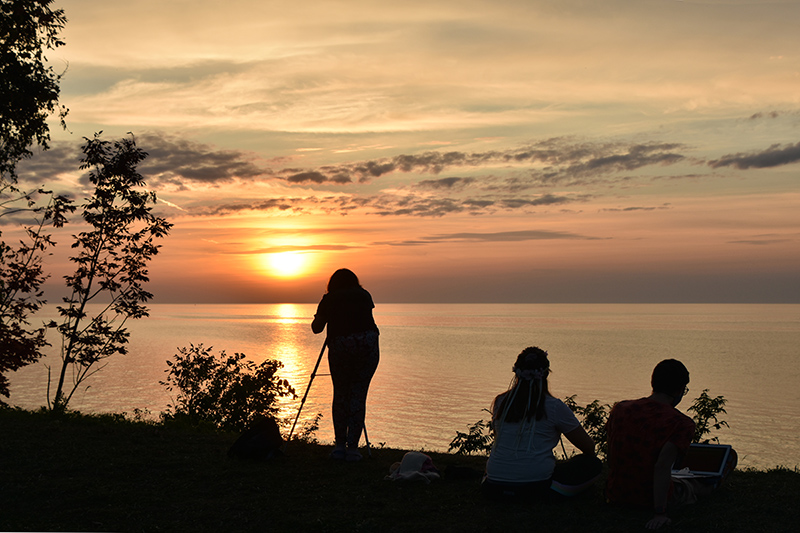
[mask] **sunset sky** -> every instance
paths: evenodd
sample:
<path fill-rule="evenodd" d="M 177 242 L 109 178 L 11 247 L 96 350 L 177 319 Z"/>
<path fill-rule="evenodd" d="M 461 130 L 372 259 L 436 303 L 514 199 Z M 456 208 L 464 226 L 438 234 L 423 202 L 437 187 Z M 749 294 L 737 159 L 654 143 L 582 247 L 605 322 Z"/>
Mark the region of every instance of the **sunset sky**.
<path fill-rule="evenodd" d="M 150 269 L 155 302 L 317 302 L 332 271 L 343 266 L 354 270 L 377 302 L 800 302 L 800 1 L 542 0 L 365 1 L 163 0 L 60 0 L 69 21 L 63 35 L 67 45 L 47 55 L 57 72 L 64 71 L 61 102 L 70 109 L 67 133 L 52 124 L 53 148 L 19 168 L 24 178 L 84 197 L 85 183 L 77 169 L 81 140 L 99 131 L 110 141 L 132 133 L 149 156 L 140 169 L 160 200 L 157 210 L 175 225 Z M 58 281 L 70 240 L 65 233 L 51 262 Z"/>

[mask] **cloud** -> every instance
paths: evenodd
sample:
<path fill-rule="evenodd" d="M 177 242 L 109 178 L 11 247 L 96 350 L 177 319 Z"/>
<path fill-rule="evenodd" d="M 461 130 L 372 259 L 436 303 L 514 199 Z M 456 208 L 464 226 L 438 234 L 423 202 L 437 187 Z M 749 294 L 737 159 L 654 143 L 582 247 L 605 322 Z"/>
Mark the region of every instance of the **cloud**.
<path fill-rule="evenodd" d="M 587 236 L 569 232 L 542 230 L 521 230 L 519 231 L 487 232 L 483 233 L 465 232 L 435 235 L 415 239 L 392 242 L 387 241 L 374 243 L 393 246 L 412 246 L 448 242 L 466 243 L 489 242 L 519 242 L 545 240 L 602 240 L 600 237 Z"/>
<path fill-rule="evenodd" d="M 217 185 L 230 183 L 236 180 L 249 181 L 272 176 L 272 170 L 256 165 L 256 155 L 242 151 L 216 149 L 210 145 L 184 140 L 177 137 L 158 133 L 148 133 L 135 136 L 136 145 L 149 155 L 138 167 L 139 172 L 144 176 L 148 186 L 154 188 L 170 185 L 183 189 L 189 184 Z M 54 142 L 49 150 L 37 153 L 34 157 L 23 162 L 19 167 L 22 178 L 28 182 L 53 181 L 56 176 L 65 173 L 78 173 L 79 162 L 82 155 L 80 147 L 85 141 L 79 142 Z M 112 142 L 117 139 L 101 138 Z"/>
<path fill-rule="evenodd" d="M 475 210 L 473 206 L 465 205 L 462 201 L 450 198 L 424 198 L 408 197 L 408 198 L 396 200 L 391 206 L 378 205 L 373 213 L 382 216 L 409 216 L 440 217 L 449 214 Z"/>
<path fill-rule="evenodd" d="M 685 155 L 676 151 L 686 147 L 679 143 L 604 143 L 578 142 L 570 138 L 558 137 L 534 143 L 518 148 L 496 151 L 474 152 L 450 151 L 446 152 L 428 151 L 417 154 L 401 154 L 388 158 L 320 167 L 316 169 L 283 169 L 275 174 L 291 183 L 364 183 L 391 173 L 420 173 L 437 175 L 450 169 L 463 168 L 527 168 L 532 170 L 537 181 L 551 184 L 581 177 L 605 175 L 616 172 L 630 171 L 653 165 L 673 165 L 686 159 Z M 444 178 L 444 180 L 424 180 L 417 185 L 430 188 L 450 188 L 471 183 L 458 178 Z"/>
<path fill-rule="evenodd" d="M 279 173 L 288 181 L 294 183 L 311 182 L 318 183 L 329 182 L 338 183 L 359 182 L 363 183 L 390 173 L 397 172 L 410 173 L 410 172 L 438 174 L 448 168 L 467 166 L 472 167 L 478 167 L 492 160 L 493 154 L 469 154 L 461 152 L 441 152 L 429 151 L 419 154 L 401 154 L 391 158 L 342 164 L 337 166 L 325 166 L 315 170 L 285 169 Z"/>
<path fill-rule="evenodd" d="M 250 198 L 218 197 L 196 202 L 174 199 L 192 216 L 222 216 L 246 212 L 280 213 L 297 215 L 318 213 L 346 215 L 356 211 L 381 217 L 441 217 L 452 214 L 486 215 L 502 211 L 522 211 L 588 201 L 595 196 L 586 190 L 589 185 L 615 186 L 620 183 L 628 184 L 639 176 L 632 173 L 646 167 L 675 165 L 680 162 L 697 163 L 685 154 L 687 146 L 673 142 L 600 142 L 580 140 L 572 137 L 555 137 L 503 150 L 469 151 L 426 151 L 415 154 L 399 154 L 391 157 L 306 168 L 289 167 L 273 170 L 274 160 L 263 160 L 246 151 L 226 150 L 156 132 L 136 136 L 137 144 L 150 155 L 139 167 L 149 187 L 188 191 L 195 186 L 215 187 L 224 185 L 256 183 L 267 186 L 247 188 Z M 60 144 L 27 164 L 31 175 L 38 177 L 68 169 L 75 171 L 80 154 L 76 144 Z M 392 180 L 392 189 L 367 194 L 360 185 L 380 178 L 390 173 L 422 174 L 421 178 L 409 175 L 404 183 Z M 347 194 L 335 194 L 323 190 L 330 185 L 347 186 Z M 622 211 L 664 209 L 644 205 L 617 208 Z M 449 170 L 460 170 L 474 175 L 436 177 Z M 773 147 L 766 153 L 787 155 L 787 151 Z M 582 187 L 580 192 L 565 192 L 566 187 Z M 542 192 L 555 187 L 560 187 L 558 192 Z M 800 153 L 800 144 L 790 148 Z M 304 184 L 302 193 L 296 188 Z"/>
<path fill-rule="evenodd" d="M 417 187 L 422 188 L 435 189 L 446 189 L 461 188 L 476 181 L 473 178 L 449 177 L 448 178 L 444 178 L 432 180 L 423 180 L 417 183 Z"/>
<path fill-rule="evenodd" d="M 299 172 L 290 176 L 286 178 L 286 181 L 293 183 L 303 183 L 310 182 L 319 184 L 328 181 L 328 179 L 325 175 L 320 172 L 316 171 L 310 171 L 306 172 Z"/>
<path fill-rule="evenodd" d="M 253 255 L 269 253 L 298 252 L 336 251 L 343 251 L 363 248 L 366 246 L 338 245 L 321 245 L 287 245 L 275 246 L 243 251 L 239 251 L 223 252 L 235 255 Z"/>
<path fill-rule="evenodd" d="M 550 194 L 508 197 L 503 195 L 491 197 L 464 198 L 419 196 L 412 194 L 406 195 L 384 194 L 368 198 L 358 206 L 373 209 L 372 213 L 381 216 L 409 216 L 440 217 L 448 214 L 465 213 L 473 215 L 484 215 L 500 210 L 522 210 L 532 207 L 558 205 L 582 201 L 586 199 L 581 195 L 554 195 Z"/>
<path fill-rule="evenodd" d="M 517 198 L 500 200 L 500 203 L 506 207 L 511 208 L 518 208 L 528 206 L 532 206 L 553 205 L 569 203 L 575 201 L 575 199 L 567 196 L 557 196 L 549 194 L 545 194 L 536 198 L 528 199 Z"/>
<path fill-rule="evenodd" d="M 553 138 L 512 149 L 480 152 L 448 151 L 427 151 L 417 154 L 399 154 L 389 158 L 320 166 L 315 168 L 286 168 L 275 170 L 266 166 L 277 162 L 261 160 L 252 153 L 235 150 L 219 150 L 210 145 L 186 140 L 156 132 L 136 136 L 137 145 L 150 155 L 138 167 L 151 188 L 171 187 L 177 190 L 187 190 L 196 185 L 217 187 L 226 184 L 274 180 L 282 181 L 290 186 L 301 185 L 313 186 L 334 185 L 352 186 L 370 182 L 391 173 L 407 173 L 435 175 L 454 169 L 499 172 L 505 177 L 489 174 L 479 178 L 465 176 L 422 179 L 412 186 L 421 190 L 462 192 L 469 188 L 484 191 L 493 197 L 461 199 L 462 209 L 493 204 L 498 201 L 497 194 L 519 194 L 527 189 L 544 186 L 582 184 L 607 180 L 611 176 L 653 165 L 671 165 L 687 159 L 679 150 L 684 146 L 677 143 L 605 143 L 579 142 L 569 138 Z M 64 172 L 76 173 L 80 154 L 77 143 L 60 143 L 21 166 L 21 175 L 26 175 L 25 179 L 45 181 Z M 438 206 L 417 207 L 396 213 L 441 213 L 460 209 L 453 203 L 442 200 Z M 525 197 L 504 202 L 507 207 L 526 203 Z M 232 205 L 220 206 L 219 211 L 244 209 Z M 534 199 L 527 205 L 544 205 L 547 199 Z"/>
<path fill-rule="evenodd" d="M 27 183 L 40 184 L 48 182 L 53 182 L 55 177 L 61 174 L 70 173 L 79 174 L 78 168 L 80 164 L 81 152 L 77 143 L 54 142 L 48 151 L 36 150 L 32 158 L 21 161 L 18 165 L 17 171 L 19 176 L 20 183 Z"/>
<path fill-rule="evenodd" d="M 559 205 L 586 201 L 586 195 L 558 195 L 546 194 L 509 197 L 505 196 L 465 198 L 423 196 L 412 193 L 408 194 L 383 193 L 369 196 L 348 195 L 332 196 L 302 196 L 292 197 L 286 196 L 250 202 L 230 203 L 194 209 L 193 213 L 200 216 L 233 214 L 248 211 L 265 211 L 288 212 L 295 214 L 311 213 L 321 211 L 328 214 L 346 214 L 356 210 L 383 217 L 398 216 L 439 217 L 451 214 L 464 213 L 474 215 L 489 214 L 498 210 L 522 210 L 533 207 Z"/>
<path fill-rule="evenodd" d="M 769 234 L 764 234 L 754 235 L 748 239 L 744 239 L 728 241 L 729 244 L 739 244 L 759 246 L 788 243 L 797 241 L 800 237 L 800 233 L 793 233 L 785 234 L 771 233 Z"/>
<path fill-rule="evenodd" d="M 567 232 L 540 230 L 524 230 L 520 231 L 513 231 L 486 233 L 458 233 L 448 234 L 431 237 L 428 240 L 435 241 L 482 242 L 514 242 L 536 240 L 571 239 L 588 240 L 600 240 L 596 237 L 590 237 Z"/>
<path fill-rule="evenodd" d="M 756 120 L 764 118 L 769 118 L 774 119 L 779 117 L 780 113 L 776 111 L 773 111 L 768 113 L 760 112 L 754 114 L 749 117 L 750 120 Z"/>
<path fill-rule="evenodd" d="M 579 172 L 603 172 L 628 171 L 651 165 L 667 165 L 674 164 L 683 160 L 684 156 L 670 151 L 681 145 L 668 144 L 634 145 L 623 150 L 624 153 L 594 156 L 585 161 L 579 162 L 568 167 L 568 172 L 572 174 Z"/>
<path fill-rule="evenodd" d="M 783 147 L 778 144 L 774 144 L 767 149 L 760 152 L 730 154 L 708 162 L 709 167 L 716 168 L 731 166 L 741 169 L 758 168 L 767 168 L 780 166 L 793 163 L 800 161 L 800 141 L 796 144 Z"/>
<path fill-rule="evenodd" d="M 602 212 L 620 212 L 643 211 L 652 211 L 656 210 L 669 209 L 668 203 L 664 205 L 656 207 L 648 206 L 634 206 L 623 208 L 607 208 L 599 210 Z"/>
<path fill-rule="evenodd" d="M 776 244 L 781 243 L 792 242 L 792 239 L 766 239 L 764 240 L 744 240 L 728 241 L 729 244 L 744 244 L 749 245 L 760 246 Z"/>
<path fill-rule="evenodd" d="M 196 209 L 193 214 L 202 215 L 227 215 L 247 211 L 291 211 L 298 214 L 305 211 L 303 203 L 307 202 L 305 198 L 271 198 L 248 203 L 230 204 L 222 204 L 204 208 Z"/>
<path fill-rule="evenodd" d="M 290 183 L 307 183 L 309 182 L 319 184 L 327 182 L 342 184 L 348 183 L 352 181 L 350 177 L 347 174 L 341 173 L 331 175 L 327 175 L 319 171 L 305 171 L 290 175 L 285 179 Z"/>
<path fill-rule="evenodd" d="M 147 183 L 155 186 L 169 184 L 181 186 L 188 182 L 214 185 L 224 183 L 230 183 L 236 180 L 251 180 L 271 175 L 272 171 L 254 164 L 255 156 L 242 151 L 228 150 L 218 150 L 208 145 L 185 140 L 172 136 L 151 133 L 137 137 L 137 145 L 150 155 L 140 166 L 140 172 L 149 178 Z"/>

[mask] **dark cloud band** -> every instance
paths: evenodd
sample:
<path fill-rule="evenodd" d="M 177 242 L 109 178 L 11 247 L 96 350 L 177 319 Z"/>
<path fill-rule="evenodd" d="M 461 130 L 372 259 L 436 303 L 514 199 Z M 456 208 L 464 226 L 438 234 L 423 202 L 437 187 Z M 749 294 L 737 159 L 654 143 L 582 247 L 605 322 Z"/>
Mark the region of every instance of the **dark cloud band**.
<path fill-rule="evenodd" d="M 796 144 L 783 147 L 776 144 L 763 151 L 746 154 L 742 153 L 727 155 L 707 163 L 713 168 L 717 168 L 729 166 L 741 169 L 758 168 L 770 168 L 795 163 L 800 161 L 800 141 Z"/>

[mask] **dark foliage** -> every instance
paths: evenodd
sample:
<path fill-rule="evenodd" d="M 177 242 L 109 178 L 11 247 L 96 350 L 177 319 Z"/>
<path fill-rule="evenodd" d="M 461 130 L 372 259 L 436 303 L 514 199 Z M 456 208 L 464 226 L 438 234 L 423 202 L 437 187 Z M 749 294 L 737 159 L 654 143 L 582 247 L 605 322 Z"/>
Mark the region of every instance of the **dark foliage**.
<path fill-rule="evenodd" d="M 255 421 L 265 416 L 276 417 L 279 409 L 277 403 L 278 398 L 287 396 L 296 397 L 294 390 L 286 380 L 278 378 L 277 371 L 283 366 L 281 362 L 268 359 L 257 365 L 243 354 L 226 355 L 223 350 L 217 357 L 201 344 L 180 349 L 172 361 L 168 361 L 167 380 L 159 382 L 169 390 L 178 393 L 164 418 L 174 420 L 186 420 L 193 425 L 208 423 L 219 429 L 235 431 L 244 431 Z"/>
<path fill-rule="evenodd" d="M 65 214 L 74 209 L 66 197 L 53 195 L 43 188 L 24 191 L 17 186 L 16 166 L 19 161 L 32 155 L 30 148 L 34 143 L 47 149 L 49 138 L 48 116 L 56 111 L 59 93 L 59 75 L 45 65 L 45 51 L 54 49 L 62 45 L 59 35 L 66 21 L 63 10 L 51 10 L 52 0 L 0 0 L 0 218 L 18 214 L 32 214 L 33 222 L 23 228 L 25 237 L 17 246 L 0 239 L 0 395 L 9 397 L 9 386 L 6 374 L 38 360 L 45 345 L 45 326 L 32 326 L 28 318 L 45 303 L 40 288 L 48 276 L 42 269 L 42 260 L 48 248 L 54 244 L 46 230 L 47 226 L 59 227 L 65 223 Z M 61 107 L 59 115 L 63 127 L 67 109 Z"/>
<path fill-rule="evenodd" d="M 699 397 L 694 400 L 688 410 L 693 413 L 693 419 L 696 425 L 693 442 L 700 442 L 705 443 L 714 442 L 719 443 L 719 439 L 717 436 L 705 438 L 713 430 L 717 431 L 724 427 L 729 427 L 728 423 L 723 420 L 719 420 L 718 415 L 727 413 L 724 407 L 727 401 L 721 395 L 713 398 L 708 395 L 709 389 L 704 389 Z"/>
<path fill-rule="evenodd" d="M 9 397 L 10 393 L 6 373 L 18 369 L 39 359 L 43 348 L 49 344 L 45 341 L 46 326 L 32 327 L 28 317 L 38 311 L 45 302 L 40 288 L 48 276 L 43 270 L 42 261 L 47 249 L 54 244 L 49 234 L 45 233 L 45 227 L 49 222 L 54 227 L 61 227 L 65 221 L 65 213 L 75 209 L 65 197 L 51 197 L 50 203 L 40 212 L 37 226 L 26 227 L 27 241 L 20 241 L 18 247 L 13 247 L 0 240 L 0 395 Z"/>
<path fill-rule="evenodd" d="M 494 435 L 491 421 L 480 420 L 469 427 L 467 432 L 456 432 L 456 436 L 449 444 L 448 452 L 453 452 L 458 455 L 489 455 L 493 446 L 494 440 Z"/>
<path fill-rule="evenodd" d="M 594 441 L 596 446 L 596 451 L 599 456 L 605 456 L 608 446 L 607 442 L 606 423 L 611 410 L 611 406 L 607 404 L 601 404 L 598 399 L 582 407 L 575 402 L 575 394 L 568 397 L 564 400 L 567 406 L 574 412 L 581 422 L 582 426 Z"/>
<path fill-rule="evenodd" d="M 20 160 L 31 156 L 30 147 L 34 142 L 47 149 L 50 134 L 46 119 L 57 110 L 58 104 L 60 75 L 45 64 L 45 51 L 54 49 L 64 44 L 59 35 L 66 22 L 63 10 L 50 8 L 54 0 L 0 0 L 0 176 L 8 176 L 11 183 L 16 181 L 15 166 Z M 67 110 L 62 107 L 59 111 L 63 126 Z"/>
<path fill-rule="evenodd" d="M 94 194 L 82 205 L 82 217 L 90 229 L 76 235 L 72 246 L 77 252 L 70 260 L 78 266 L 73 274 L 65 277 L 66 284 L 72 291 L 70 296 L 63 299 L 65 305 L 57 307 L 63 320 L 57 329 L 62 336 L 61 365 L 54 396 L 49 400 L 52 410 L 64 410 L 77 387 L 88 377 L 99 369 L 95 365 L 115 354 L 125 354 L 129 335 L 124 325 L 129 318 L 138 319 L 149 315 L 145 303 L 153 297 L 144 287 L 148 279 L 147 263 L 160 251 L 157 241 L 167 235 L 172 225 L 164 219 L 153 214 L 152 207 L 157 202 L 155 193 L 142 190 L 145 181 L 135 168 L 148 155 L 137 147 L 132 136 L 113 143 L 101 140 L 98 133 L 94 139 L 86 139 L 80 168 L 89 170 L 88 179 L 95 187 Z M 103 302 L 103 309 L 90 316 L 86 306 L 95 301 Z M 70 387 L 65 380 L 68 368 L 72 369 L 73 381 Z"/>

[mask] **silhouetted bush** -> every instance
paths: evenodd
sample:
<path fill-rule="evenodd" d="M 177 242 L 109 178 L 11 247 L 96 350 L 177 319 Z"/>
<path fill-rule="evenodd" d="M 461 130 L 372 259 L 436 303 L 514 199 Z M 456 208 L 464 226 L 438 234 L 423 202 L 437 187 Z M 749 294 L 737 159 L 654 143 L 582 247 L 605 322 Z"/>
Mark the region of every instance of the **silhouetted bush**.
<path fill-rule="evenodd" d="M 727 413 L 724 407 L 727 401 L 721 396 L 711 398 L 708 394 L 708 389 L 704 389 L 699 397 L 694 400 L 687 411 L 694 412 L 693 419 L 696 425 L 695 434 L 692 442 L 700 442 L 705 443 L 714 442 L 719 443 L 719 437 L 703 438 L 714 430 L 719 430 L 723 427 L 730 427 L 726 421 L 718 419 L 718 415 L 722 413 Z"/>
<path fill-rule="evenodd" d="M 288 396 L 296 398 L 295 391 L 286 379 L 281 379 L 275 374 L 284 365 L 279 361 L 267 359 L 259 364 L 246 360 L 244 354 L 226 355 L 223 350 L 218 357 L 211 353 L 211 347 L 205 348 L 201 345 L 180 348 L 173 361 L 167 361 L 168 375 L 165 381 L 160 381 L 168 390 L 177 392 L 177 396 L 162 417 L 164 421 L 185 420 L 194 425 L 209 423 L 221 430 L 244 431 L 255 418 L 263 416 L 277 417 L 278 412 L 277 399 Z"/>

